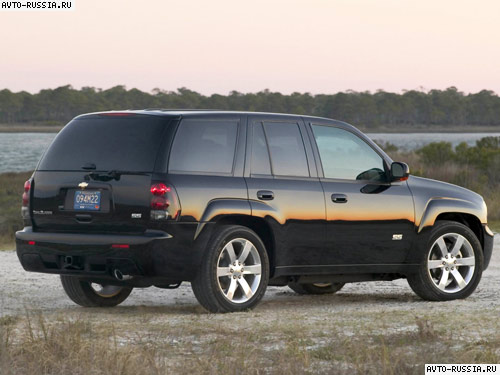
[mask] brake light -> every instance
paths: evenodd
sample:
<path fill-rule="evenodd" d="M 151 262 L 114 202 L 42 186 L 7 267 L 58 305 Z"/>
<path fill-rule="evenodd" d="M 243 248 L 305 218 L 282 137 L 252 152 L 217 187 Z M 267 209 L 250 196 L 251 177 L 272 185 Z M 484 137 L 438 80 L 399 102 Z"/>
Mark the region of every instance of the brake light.
<path fill-rule="evenodd" d="M 135 116 L 135 113 L 119 112 L 108 112 L 106 113 L 100 113 L 99 116 L 111 116 L 118 117 L 131 116 Z"/>
<path fill-rule="evenodd" d="M 130 245 L 126 244 L 114 244 L 110 247 L 115 248 L 127 249 L 130 248 Z"/>
<path fill-rule="evenodd" d="M 156 196 L 162 196 L 171 191 L 171 188 L 166 186 L 164 183 L 155 183 L 157 184 L 153 184 L 150 189 L 151 193 Z"/>

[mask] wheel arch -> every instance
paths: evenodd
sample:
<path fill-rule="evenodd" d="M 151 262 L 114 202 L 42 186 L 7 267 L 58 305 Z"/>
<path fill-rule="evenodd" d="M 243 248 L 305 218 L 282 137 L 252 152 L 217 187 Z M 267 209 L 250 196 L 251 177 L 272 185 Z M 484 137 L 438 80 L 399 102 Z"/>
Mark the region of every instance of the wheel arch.
<path fill-rule="evenodd" d="M 481 245 L 484 250 L 484 235 L 480 219 L 476 216 L 468 213 L 458 212 L 442 212 L 436 217 L 435 222 L 442 221 L 451 221 L 458 222 L 465 225 L 471 229 L 478 239 Z"/>
<path fill-rule="evenodd" d="M 479 226 L 483 223 L 487 223 L 486 212 L 486 206 L 483 201 L 483 205 L 478 207 L 476 203 L 461 199 L 445 198 L 432 198 L 427 203 L 423 211 L 420 222 L 417 224 L 418 228 L 418 233 L 420 233 L 426 228 L 433 227 L 438 218 L 441 220 L 449 220 L 442 218 L 446 217 L 451 218 L 455 221 L 458 221 L 474 228 L 479 221 Z"/>

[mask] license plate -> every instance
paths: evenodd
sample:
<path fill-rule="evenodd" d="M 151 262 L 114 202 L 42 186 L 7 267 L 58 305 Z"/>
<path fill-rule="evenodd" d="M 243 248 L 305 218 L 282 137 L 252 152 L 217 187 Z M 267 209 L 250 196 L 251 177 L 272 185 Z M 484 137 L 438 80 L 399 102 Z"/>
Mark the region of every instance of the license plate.
<path fill-rule="evenodd" d="M 100 210 L 101 192 L 99 191 L 76 191 L 74 198 L 74 210 L 83 210 L 96 211 Z"/>

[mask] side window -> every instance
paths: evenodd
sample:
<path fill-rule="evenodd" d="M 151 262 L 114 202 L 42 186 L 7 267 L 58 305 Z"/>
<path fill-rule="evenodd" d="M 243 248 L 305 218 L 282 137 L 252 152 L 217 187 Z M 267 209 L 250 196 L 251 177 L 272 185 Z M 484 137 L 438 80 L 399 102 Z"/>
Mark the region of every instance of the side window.
<path fill-rule="evenodd" d="M 333 127 L 316 125 L 312 125 L 314 136 L 318 147 L 325 178 L 329 178 L 353 180 L 363 180 L 386 181 L 386 176 L 383 159 L 364 141 L 352 133 L 345 130 Z"/>
<path fill-rule="evenodd" d="M 309 177 L 309 172 L 305 150 L 301 134 L 297 123 L 272 122 L 274 123 L 264 123 L 265 132 L 269 147 L 272 169 L 273 174 L 277 176 L 286 176 Z"/>
<path fill-rule="evenodd" d="M 208 120 L 183 120 L 179 126 L 170 154 L 169 169 L 170 172 L 207 173 L 231 174 L 233 170 L 233 166 L 238 126 L 238 122 L 222 120 L 218 121 Z"/>
<path fill-rule="evenodd" d="M 251 167 L 251 174 L 262 175 L 271 175 L 271 170 L 269 156 L 266 139 L 264 133 L 261 123 L 254 123 L 253 126 L 252 152 Z"/>

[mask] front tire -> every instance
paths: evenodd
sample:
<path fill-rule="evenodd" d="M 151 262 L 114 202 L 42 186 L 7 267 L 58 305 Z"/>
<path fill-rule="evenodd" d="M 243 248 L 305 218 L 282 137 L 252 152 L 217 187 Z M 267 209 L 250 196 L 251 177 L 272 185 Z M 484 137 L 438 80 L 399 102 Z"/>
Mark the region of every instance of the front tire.
<path fill-rule="evenodd" d="M 201 265 L 196 277 L 191 283 L 194 294 L 200 304 L 210 312 L 232 312 L 241 311 L 253 308 L 262 298 L 266 290 L 269 278 L 269 262 L 267 252 L 263 243 L 257 234 L 248 228 L 241 226 L 229 225 L 218 228 L 210 241 Z"/>
<path fill-rule="evenodd" d="M 424 252 L 421 253 L 420 265 L 416 273 L 408 275 L 408 282 L 413 291 L 423 299 L 433 301 L 443 301 L 466 298 L 474 292 L 481 278 L 483 269 L 483 254 L 481 244 L 470 228 L 458 222 L 442 221 L 435 224 Z"/>
<path fill-rule="evenodd" d="M 125 301 L 132 291 L 133 288 L 122 286 L 104 285 L 92 283 L 88 281 L 83 281 L 76 277 L 72 276 L 61 275 L 60 277 L 63 288 L 70 299 L 77 304 L 84 307 L 114 307 Z"/>
<path fill-rule="evenodd" d="M 341 289 L 346 283 L 315 283 L 309 284 L 289 283 L 288 286 L 294 291 L 299 294 L 313 294 L 317 295 L 326 294 L 331 294 L 335 293 Z"/>

